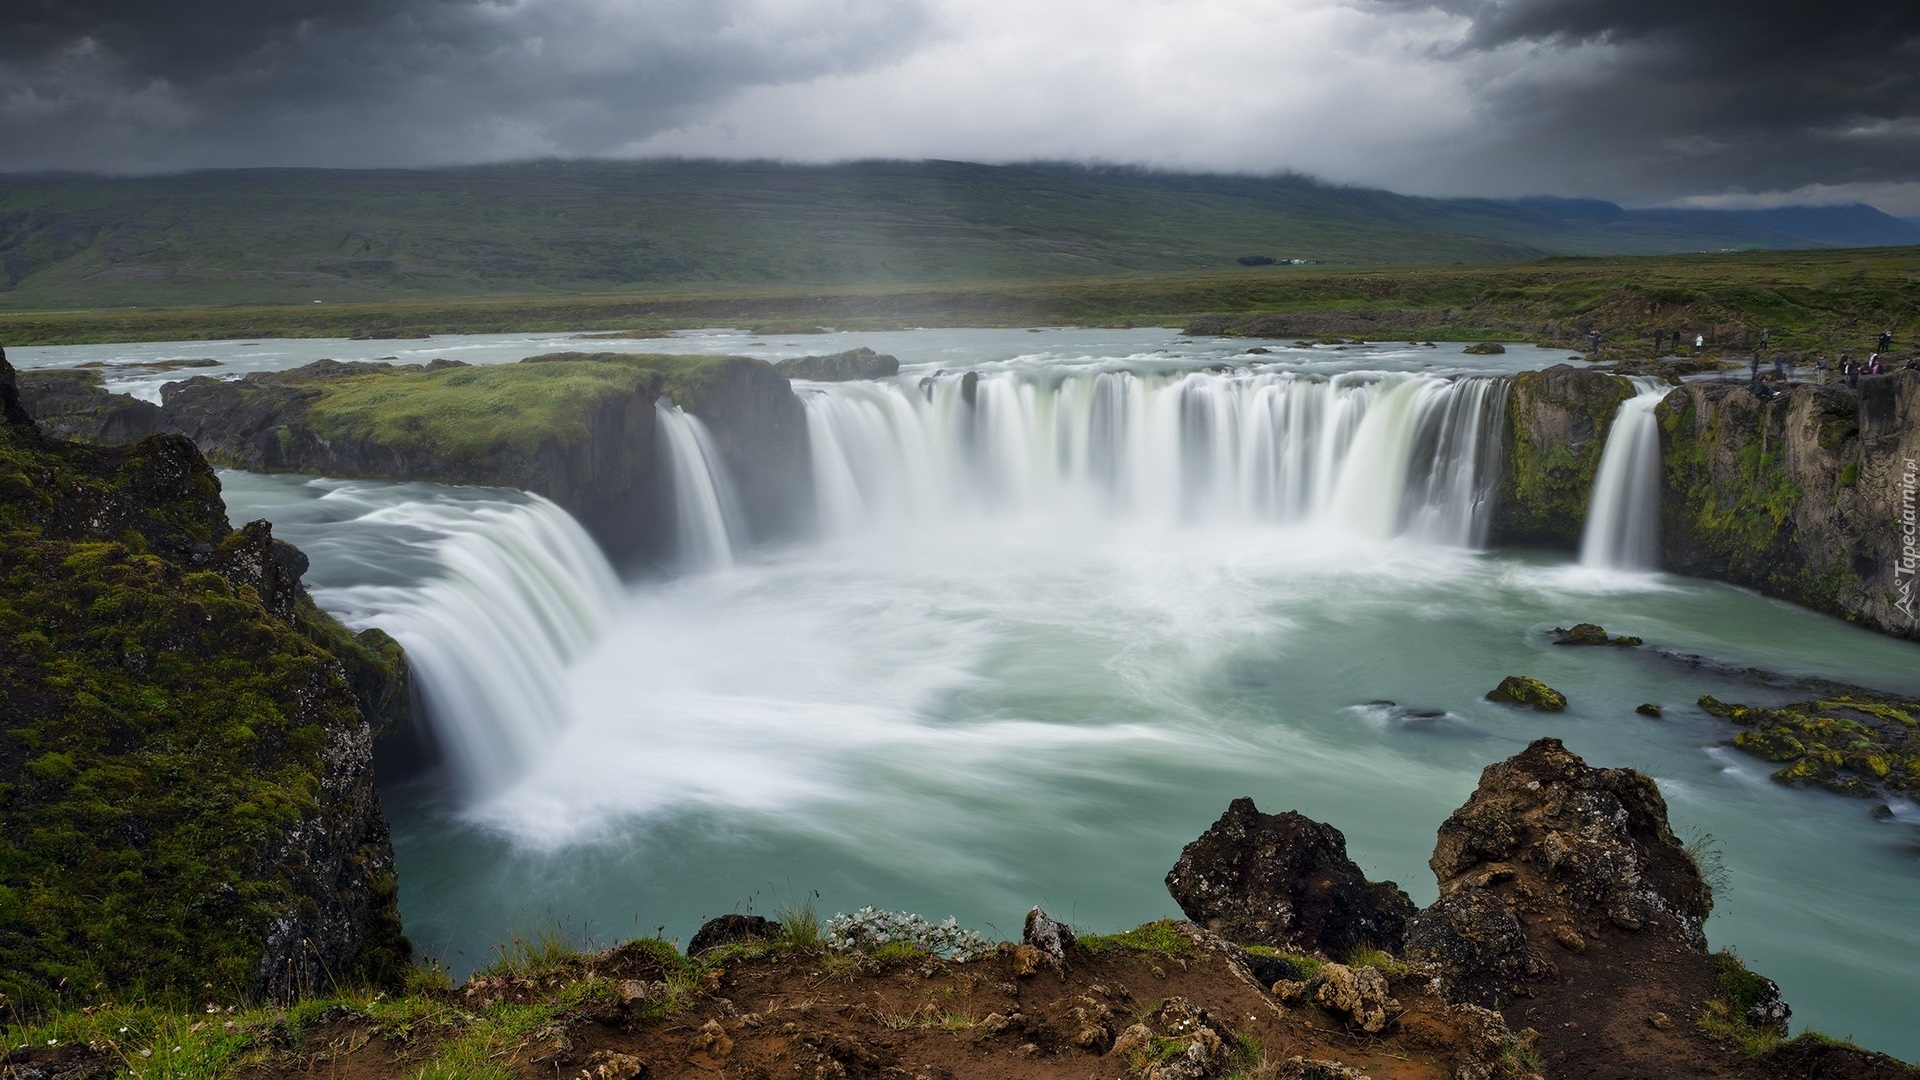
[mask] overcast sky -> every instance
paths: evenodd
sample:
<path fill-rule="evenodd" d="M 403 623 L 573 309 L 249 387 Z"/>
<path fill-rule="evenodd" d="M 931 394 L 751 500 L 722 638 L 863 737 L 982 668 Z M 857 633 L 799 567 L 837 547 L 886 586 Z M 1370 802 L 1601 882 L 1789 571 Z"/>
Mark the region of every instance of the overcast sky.
<path fill-rule="evenodd" d="M 150 172 L 214 165 L 428 166 L 545 157 L 723 156 L 825 161 L 867 157 L 1101 161 L 1197 170 L 1286 171 L 1417 194 L 1596 195 L 1636 205 L 1867 201 L 1898 214 L 1920 215 L 1920 0 L 1075 0 L 124 0 L 9 0 L 0 47 L 0 168 Z"/>

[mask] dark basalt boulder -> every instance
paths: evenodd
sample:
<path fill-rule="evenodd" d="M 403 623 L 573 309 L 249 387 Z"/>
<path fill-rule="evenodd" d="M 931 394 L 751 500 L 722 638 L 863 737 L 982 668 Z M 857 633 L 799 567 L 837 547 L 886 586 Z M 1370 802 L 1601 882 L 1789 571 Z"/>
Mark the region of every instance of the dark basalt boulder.
<path fill-rule="evenodd" d="M 1343 957 L 1362 945 L 1398 952 L 1407 922 L 1416 909 L 1409 898 L 1392 882 L 1370 882 L 1348 856 L 1341 831 L 1291 811 L 1276 815 L 1261 814 L 1249 797 L 1236 798 L 1219 820 L 1186 848 L 1165 879 L 1170 894 L 1190 919 L 1236 943 L 1285 947 Z"/>
<path fill-rule="evenodd" d="M 1506 350 L 1503 345 L 1493 342 L 1480 342 L 1464 347 L 1463 353 L 1471 355 L 1493 355 L 1504 354 Z"/>
<path fill-rule="evenodd" d="M 785 931 L 781 923 L 758 916 L 731 913 L 705 921 L 687 945 L 686 954 L 690 957 L 725 944 L 749 941 L 774 941 Z"/>
<path fill-rule="evenodd" d="M 1498 1009 L 1503 1007 L 1536 980 L 1555 974 L 1553 963 L 1533 947 L 1512 907 L 1484 889 L 1468 888 L 1441 897 L 1409 922 L 1404 951 L 1409 960 L 1432 965 L 1442 972 L 1447 1001 Z"/>
<path fill-rule="evenodd" d="M 782 360 L 774 364 L 775 369 L 786 378 L 818 381 L 847 381 L 889 377 L 898 373 L 900 365 L 894 356 L 877 353 L 866 346 L 835 354 L 798 357 Z"/>
<path fill-rule="evenodd" d="M 1693 860 L 1670 830 L 1665 803 L 1652 779 L 1630 769 L 1592 769 L 1555 739 L 1540 739 L 1516 756 L 1488 767 L 1472 797 L 1441 826 L 1431 865 L 1439 882 L 1440 900 L 1414 917 L 1407 931 L 1407 959 L 1437 965 L 1448 999 L 1497 1008 L 1557 972 L 1547 953 L 1554 944 L 1574 955 L 1585 951 L 1589 942 L 1626 933 L 1671 942 L 1677 955 L 1707 962 L 1703 924 L 1712 906 L 1711 893 Z"/>

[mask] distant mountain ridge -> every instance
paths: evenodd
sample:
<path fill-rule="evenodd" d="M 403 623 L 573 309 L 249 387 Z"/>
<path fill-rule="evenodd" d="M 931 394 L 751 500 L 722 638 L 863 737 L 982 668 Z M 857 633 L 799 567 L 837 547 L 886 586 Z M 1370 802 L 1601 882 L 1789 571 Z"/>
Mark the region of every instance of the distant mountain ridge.
<path fill-rule="evenodd" d="M 1300 176 L 1187 174 L 1077 165 L 875 161 L 823 166 L 711 161 L 547 162 L 428 170 L 233 169 L 154 177 L 0 174 L 0 310 L 601 292 L 714 285 L 950 283 L 1242 269 L 1241 259 L 1376 265 L 1515 261 L 1551 256 L 1920 244 L 1920 226 L 1863 205 L 1735 211 L 1632 209 L 1592 199 L 1437 199 L 1326 184 Z"/>

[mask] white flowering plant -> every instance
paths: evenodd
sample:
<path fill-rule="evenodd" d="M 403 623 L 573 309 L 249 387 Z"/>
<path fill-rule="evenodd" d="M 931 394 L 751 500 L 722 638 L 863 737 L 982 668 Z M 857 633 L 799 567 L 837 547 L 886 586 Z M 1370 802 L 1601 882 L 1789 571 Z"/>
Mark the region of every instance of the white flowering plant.
<path fill-rule="evenodd" d="M 952 916 L 936 924 L 915 913 L 881 911 L 869 905 L 851 914 L 835 914 L 825 927 L 825 944 L 829 949 L 840 952 L 869 952 L 891 944 L 906 945 L 961 962 L 993 952 L 996 947 L 979 933 L 959 926 Z"/>

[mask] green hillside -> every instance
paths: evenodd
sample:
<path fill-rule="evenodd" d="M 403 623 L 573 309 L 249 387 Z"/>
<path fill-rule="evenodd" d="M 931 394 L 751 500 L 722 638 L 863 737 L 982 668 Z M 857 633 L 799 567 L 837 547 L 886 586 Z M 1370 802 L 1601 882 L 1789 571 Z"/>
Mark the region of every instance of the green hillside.
<path fill-rule="evenodd" d="M 1346 265 L 1482 263 L 1532 259 L 1547 254 L 1623 254 L 1811 246 L 1763 223 L 1704 215 L 1665 220 L 1602 203 L 1428 199 L 1326 185 L 1298 177 L 1198 176 L 1070 166 L 879 162 L 832 166 L 658 161 L 621 163 L 555 162 L 418 171 L 238 170 L 139 178 L 0 174 L 0 310 L 395 300 L 469 296 L 634 292 L 708 286 L 945 284 L 1240 270 L 1242 256 Z"/>

